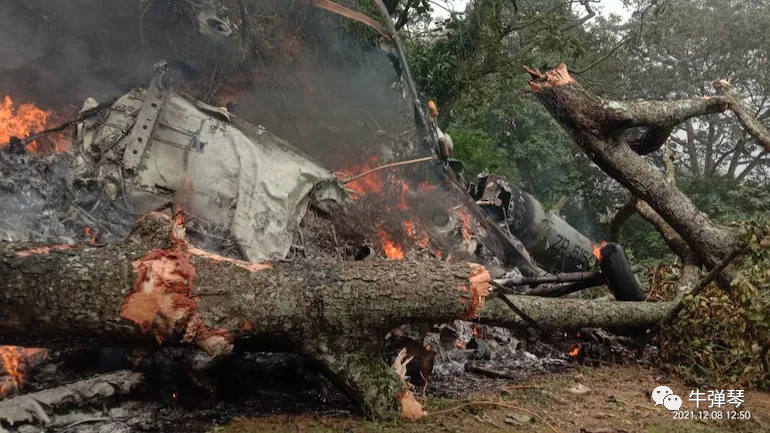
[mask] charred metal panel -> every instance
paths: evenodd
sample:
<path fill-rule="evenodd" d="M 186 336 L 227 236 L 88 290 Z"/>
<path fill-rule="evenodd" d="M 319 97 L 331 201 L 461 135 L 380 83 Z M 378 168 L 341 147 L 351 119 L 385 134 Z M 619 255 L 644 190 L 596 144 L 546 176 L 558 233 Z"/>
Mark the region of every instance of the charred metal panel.
<path fill-rule="evenodd" d="M 500 175 L 484 174 L 479 176 L 478 184 L 470 186 L 470 193 L 481 207 L 497 222 L 504 225 L 512 234 L 521 240 L 529 252 L 542 268 L 551 272 L 565 272 L 584 271 L 590 269 L 596 261 L 592 253 L 592 241 L 574 228 L 555 213 L 544 210 L 541 204 L 531 195 L 517 188 L 510 186 Z"/>

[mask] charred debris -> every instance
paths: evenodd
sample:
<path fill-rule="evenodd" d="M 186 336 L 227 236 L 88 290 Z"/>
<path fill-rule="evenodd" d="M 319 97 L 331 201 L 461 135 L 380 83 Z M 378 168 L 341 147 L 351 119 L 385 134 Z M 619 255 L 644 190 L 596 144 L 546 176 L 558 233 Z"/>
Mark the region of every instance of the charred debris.
<path fill-rule="evenodd" d="M 108 2 L 86 2 L 83 16 L 58 15 L 52 2 L 36 1 L 0 7 L 15 23 L 2 32 L 20 44 L 13 68 L 4 67 L 0 93 L 9 93 L 2 110 L 15 121 L 0 126 L 0 296 L 9 301 L 0 313 L 0 430 L 31 424 L 94 432 L 100 428 L 185 431 L 241 413 L 276 410 L 276 403 L 302 395 L 288 410 L 326 412 L 361 410 L 375 419 L 401 413 L 419 391 L 450 396 L 536 372 L 565 368 L 574 360 L 591 362 L 635 356 L 619 338 L 602 331 L 573 332 L 584 323 L 551 315 L 559 306 L 543 300 L 606 284 L 617 301 L 645 301 L 642 287 L 620 244 L 597 245 L 531 196 L 495 174 L 481 174 L 471 185 L 462 185 L 452 168 L 451 138 L 440 130 L 415 89 L 398 40 L 387 17 L 356 2 L 215 2 L 207 7 L 172 1 L 143 2 L 139 11 Z M 61 80 L 63 66 L 45 57 L 62 46 L 103 48 L 72 60 L 95 85 L 73 88 Z M 667 309 L 640 305 L 637 312 L 609 325 L 639 329 L 656 322 Z M 24 53 L 25 38 L 33 31 L 46 41 L 38 58 Z M 106 22 L 79 27 L 92 13 L 117 8 Z M 385 385 L 360 379 L 362 370 L 383 376 Z M 97 41 L 99 26 L 126 28 Z M 42 30 L 31 25 L 43 15 L 56 23 Z M 349 313 L 359 308 L 371 318 Z M 593 306 L 574 301 L 584 312 Z"/>

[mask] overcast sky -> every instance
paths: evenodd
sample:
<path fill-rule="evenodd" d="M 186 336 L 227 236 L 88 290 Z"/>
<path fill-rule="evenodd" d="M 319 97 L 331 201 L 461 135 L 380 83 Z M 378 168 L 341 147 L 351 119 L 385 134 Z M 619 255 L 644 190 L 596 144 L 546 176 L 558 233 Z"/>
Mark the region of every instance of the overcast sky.
<path fill-rule="evenodd" d="M 598 6 L 593 7 L 597 13 L 603 15 L 607 16 L 613 13 L 627 19 L 630 15 L 632 11 L 623 7 L 622 0 L 601 0 Z M 464 11 L 465 7 L 469 0 L 448 0 L 451 9 L 460 12 Z M 437 15 L 448 15 L 443 9 L 437 6 L 433 6 Z M 443 1 L 438 1 L 439 4 L 443 4 Z"/>

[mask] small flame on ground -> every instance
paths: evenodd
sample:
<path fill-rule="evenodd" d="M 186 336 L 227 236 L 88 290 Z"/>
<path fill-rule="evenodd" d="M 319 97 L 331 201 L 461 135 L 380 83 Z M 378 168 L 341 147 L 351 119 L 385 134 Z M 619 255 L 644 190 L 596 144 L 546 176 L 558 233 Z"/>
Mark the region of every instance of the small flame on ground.
<path fill-rule="evenodd" d="M 175 215 L 175 223 L 180 226 L 184 225 L 185 220 L 183 207 L 181 206 L 176 206 Z"/>
<path fill-rule="evenodd" d="M 22 348 L 14 346 L 0 346 L 0 372 L 4 372 L 10 380 L 7 386 L 0 386 L 0 397 L 3 397 L 20 388 L 24 382 L 24 375 L 21 370 Z"/>
<path fill-rule="evenodd" d="M 602 248 L 607 245 L 607 241 L 601 241 L 600 245 L 594 244 L 592 245 L 593 253 L 594 256 L 600 261 L 602 260 L 601 249 Z"/>
<path fill-rule="evenodd" d="M 477 338 L 481 336 L 482 330 L 481 325 L 474 325 L 472 329 L 472 332 L 475 338 L 476 336 Z"/>
<path fill-rule="evenodd" d="M 581 346 L 578 344 L 574 345 L 568 354 L 572 357 L 576 357 L 580 352 Z"/>
<path fill-rule="evenodd" d="M 84 235 L 90 239 L 91 244 L 96 244 L 97 242 L 96 235 L 95 235 L 90 227 L 86 226 L 84 229 Z"/>

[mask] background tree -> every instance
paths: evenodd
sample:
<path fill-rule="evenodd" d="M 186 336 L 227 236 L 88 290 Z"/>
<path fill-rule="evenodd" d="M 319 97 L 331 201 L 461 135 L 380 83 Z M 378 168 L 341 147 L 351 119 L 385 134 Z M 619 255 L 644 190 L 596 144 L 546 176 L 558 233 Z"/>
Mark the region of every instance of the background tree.
<path fill-rule="evenodd" d="M 626 200 L 627 192 L 588 160 L 536 102 L 517 91 L 525 86 L 525 78 L 518 66 L 522 64 L 551 65 L 566 62 L 585 88 L 612 99 L 664 99 L 697 97 L 711 93 L 711 81 L 721 77 L 730 78 L 735 89 L 744 96 L 761 121 L 770 118 L 768 53 L 770 29 L 770 6 L 762 1 L 702 1 L 628 2 L 636 11 L 628 21 L 595 14 L 596 4 L 559 1 L 514 2 L 499 0 L 478 0 L 469 2 L 465 13 L 454 14 L 429 27 L 425 17 L 404 28 L 412 68 L 424 97 L 439 102 L 441 125 L 455 137 L 456 156 L 467 163 L 469 175 L 482 170 L 497 171 L 525 188 L 549 206 L 564 196 L 571 198 L 562 215 L 596 241 L 608 237 L 606 222 L 617 204 Z M 689 195 L 699 209 L 721 222 L 749 218 L 767 210 L 770 205 L 766 191 L 770 158 L 731 116 L 716 114 L 689 121 L 675 130 L 668 144 L 674 150 L 678 186 Z M 625 226 L 623 242 L 638 259 L 656 262 L 672 258 L 654 227 L 636 216 Z M 647 157 L 662 170 L 660 155 L 654 153 Z"/>

